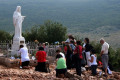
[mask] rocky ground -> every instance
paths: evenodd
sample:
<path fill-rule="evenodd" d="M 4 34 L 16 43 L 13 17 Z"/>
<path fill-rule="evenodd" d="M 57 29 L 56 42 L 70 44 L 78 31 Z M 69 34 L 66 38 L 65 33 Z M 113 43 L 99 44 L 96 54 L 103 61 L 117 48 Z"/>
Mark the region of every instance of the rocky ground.
<path fill-rule="evenodd" d="M 26 69 L 12 68 L 8 68 L 4 66 L 0 65 L 0 80 L 54 80 L 58 79 L 55 77 L 55 73 L 54 66 L 51 65 L 50 67 L 51 71 L 50 73 L 45 73 L 34 71 L 34 68 L 30 69 Z"/>
<path fill-rule="evenodd" d="M 108 76 L 106 79 L 104 76 L 99 77 L 101 76 L 97 75 L 99 76 L 91 76 L 91 71 L 88 71 L 82 72 L 82 76 L 81 77 L 76 75 L 76 73 L 74 69 L 70 70 L 68 70 L 67 77 L 70 77 L 68 78 L 63 78 L 65 79 L 61 78 L 56 78 L 55 75 L 56 74 L 54 68 L 55 70 L 55 65 L 52 64 L 51 66 L 50 64 L 50 68 L 51 72 L 49 73 L 45 73 L 34 71 L 34 68 L 30 69 L 26 69 L 12 68 L 8 68 L 4 66 L 0 65 L 0 80 L 120 80 L 120 73 L 118 72 L 113 72 L 113 74 Z"/>
<path fill-rule="evenodd" d="M 55 74 L 56 76 L 55 67 L 56 67 L 54 63 L 50 62 L 53 64 L 50 64 L 50 71 L 51 71 L 50 73 L 46 73 L 34 71 L 34 67 L 30 69 L 19 69 L 18 67 L 14 68 L 9 68 L 2 65 L 0 65 L 0 80 L 120 80 L 120 72 L 116 72 L 112 71 L 113 74 L 108 76 L 109 77 L 104 77 L 103 75 L 99 76 L 99 73 L 97 76 L 93 76 L 92 77 L 91 72 L 90 70 L 82 72 L 82 73 L 81 77 L 76 75 L 76 73 L 75 69 L 68 70 L 67 74 L 66 75 L 67 78 L 56 78 Z M 98 69 L 97 69 L 98 73 L 102 70 Z M 49 61 L 52 61 L 52 58 L 50 58 Z"/>

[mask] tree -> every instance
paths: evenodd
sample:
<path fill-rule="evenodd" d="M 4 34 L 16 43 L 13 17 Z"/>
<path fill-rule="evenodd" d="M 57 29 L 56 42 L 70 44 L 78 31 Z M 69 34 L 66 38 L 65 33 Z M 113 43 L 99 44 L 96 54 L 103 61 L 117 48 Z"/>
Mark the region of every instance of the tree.
<path fill-rule="evenodd" d="M 8 41 L 12 39 L 12 36 L 7 32 L 0 30 L 0 41 Z"/>
<path fill-rule="evenodd" d="M 65 27 L 61 24 L 57 22 L 47 21 L 43 24 L 45 25 L 41 25 L 44 26 L 44 27 L 46 31 L 46 33 L 47 37 L 46 35 L 47 39 L 46 37 L 47 41 L 49 41 L 51 43 L 55 42 L 56 41 L 60 41 L 60 42 L 64 40 L 65 40 L 65 38 L 67 31 L 66 27 Z"/>
<path fill-rule="evenodd" d="M 65 40 L 66 35 L 67 31 L 67 28 L 65 27 L 61 24 L 57 22 L 53 22 L 49 20 L 43 23 L 45 24 L 42 25 L 37 25 L 31 28 L 30 32 L 26 31 L 24 34 L 25 39 L 26 37 L 26 41 L 31 41 L 38 40 L 40 42 L 45 42 L 54 43 L 55 41 L 59 41 L 60 42 L 64 40 Z"/>
<path fill-rule="evenodd" d="M 26 41 L 33 41 L 37 39 L 38 30 L 37 26 L 33 26 L 30 31 L 26 30 L 25 31 L 23 34 L 23 36 L 24 36 Z"/>

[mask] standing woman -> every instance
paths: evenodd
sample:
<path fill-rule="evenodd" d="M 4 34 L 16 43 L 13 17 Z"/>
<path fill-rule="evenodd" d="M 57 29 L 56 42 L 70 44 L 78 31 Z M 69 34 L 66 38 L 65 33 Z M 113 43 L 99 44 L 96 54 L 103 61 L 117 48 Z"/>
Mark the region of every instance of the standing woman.
<path fill-rule="evenodd" d="M 69 46 L 71 45 L 67 45 L 67 50 L 66 59 L 67 69 L 71 69 L 72 65 L 72 56 L 73 52 L 71 47 Z"/>
<path fill-rule="evenodd" d="M 35 71 L 46 72 L 47 72 L 46 63 L 46 52 L 45 52 L 43 47 L 39 47 L 39 50 L 36 54 L 36 58 L 38 63 L 35 69 Z"/>
<path fill-rule="evenodd" d="M 89 38 L 85 38 L 84 43 L 85 41 L 86 46 L 85 44 L 85 50 L 87 63 L 88 67 L 91 67 L 91 62 L 88 60 L 91 59 L 90 55 L 90 51 L 93 47 L 89 44 Z"/>
<path fill-rule="evenodd" d="M 81 41 L 77 41 L 77 45 L 74 51 L 74 55 L 76 55 L 76 63 L 75 61 L 77 75 L 81 76 L 81 61 L 83 57 L 82 56 L 82 50 Z"/>

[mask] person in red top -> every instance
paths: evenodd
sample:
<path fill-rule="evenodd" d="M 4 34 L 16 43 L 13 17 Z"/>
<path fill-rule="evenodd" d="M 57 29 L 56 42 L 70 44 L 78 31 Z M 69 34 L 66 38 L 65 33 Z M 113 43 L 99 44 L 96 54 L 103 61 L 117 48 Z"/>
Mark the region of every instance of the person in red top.
<path fill-rule="evenodd" d="M 46 52 L 45 52 L 43 47 L 39 47 L 39 50 L 36 54 L 36 58 L 38 63 L 35 69 L 35 71 L 46 72 L 47 72 L 46 63 Z"/>
<path fill-rule="evenodd" d="M 81 66 L 82 54 L 82 50 L 81 41 L 77 41 L 77 45 L 74 51 L 74 54 L 76 57 L 75 63 L 77 75 L 81 76 Z"/>
<path fill-rule="evenodd" d="M 64 49 L 65 55 L 67 52 L 67 46 L 65 46 Z"/>
<path fill-rule="evenodd" d="M 69 43 L 67 42 L 65 42 L 64 51 L 65 55 L 67 52 L 67 45 L 69 45 Z"/>

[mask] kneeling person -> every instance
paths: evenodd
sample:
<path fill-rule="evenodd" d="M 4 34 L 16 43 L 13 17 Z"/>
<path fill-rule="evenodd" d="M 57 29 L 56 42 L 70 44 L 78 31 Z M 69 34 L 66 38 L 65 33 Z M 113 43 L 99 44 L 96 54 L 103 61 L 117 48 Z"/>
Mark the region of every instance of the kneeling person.
<path fill-rule="evenodd" d="M 30 61 L 28 53 L 28 49 L 22 45 L 20 45 L 20 49 L 19 52 L 21 55 L 22 68 L 24 69 L 28 69 L 29 67 L 29 63 Z"/>
<path fill-rule="evenodd" d="M 43 47 L 40 47 L 38 52 L 36 54 L 37 61 L 38 63 L 36 67 L 35 66 L 35 71 L 43 72 L 47 72 L 46 63 L 46 52 L 45 52 Z"/>
<path fill-rule="evenodd" d="M 89 60 L 91 63 L 91 65 L 92 75 L 97 75 L 97 70 L 96 72 L 97 66 L 97 55 L 95 54 L 95 50 L 92 49 L 90 52 L 91 54 L 91 59 Z"/>
<path fill-rule="evenodd" d="M 63 55 L 58 54 L 57 58 L 57 62 L 56 73 L 56 77 L 59 77 L 59 75 L 63 74 L 64 76 L 67 71 L 66 61 L 65 60 L 62 56 Z"/>

